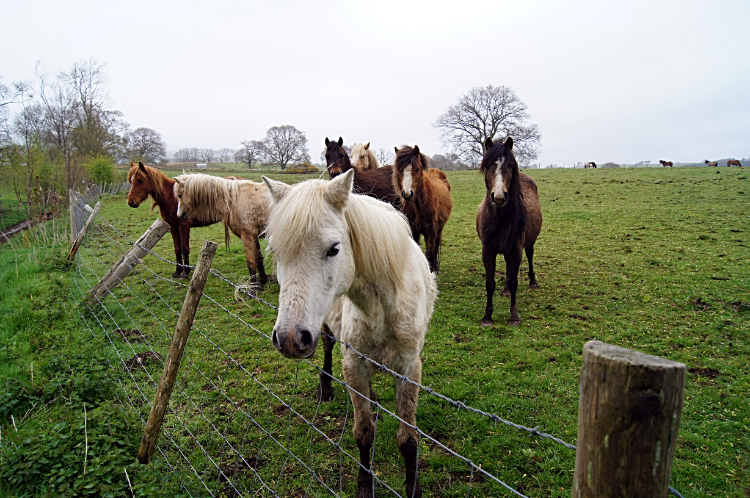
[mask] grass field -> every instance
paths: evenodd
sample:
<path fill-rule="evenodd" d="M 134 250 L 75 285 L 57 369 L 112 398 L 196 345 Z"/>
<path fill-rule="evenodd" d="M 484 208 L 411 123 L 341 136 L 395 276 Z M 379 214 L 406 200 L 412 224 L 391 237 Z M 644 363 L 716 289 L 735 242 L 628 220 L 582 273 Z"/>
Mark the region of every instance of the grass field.
<path fill-rule="evenodd" d="M 485 189 L 482 178 L 473 171 L 448 172 L 455 209 L 445 230 L 438 283 L 440 292 L 423 353 L 423 384 L 453 399 L 520 424 L 541 429 L 571 443 L 576 442 L 579 379 L 582 347 L 591 338 L 685 363 L 689 370 L 671 485 L 686 496 L 750 496 L 750 378 L 748 372 L 750 317 L 750 212 L 748 170 L 707 168 L 645 169 L 529 170 L 538 183 L 544 223 L 534 258 L 540 290 L 526 290 L 526 263 L 521 266 L 518 303 L 522 326 L 507 327 L 509 299 L 495 295 L 495 327 L 479 327 L 484 308 L 484 273 L 473 219 Z M 109 452 L 128 471 L 134 490 L 157 475 L 162 488 L 151 489 L 154 496 L 174 496 L 177 477 L 159 459 L 147 470 L 132 461 L 142 429 L 132 412 L 147 414 L 153 389 L 122 416 L 110 400 L 162 371 L 158 365 L 132 375 L 91 368 L 145 349 L 102 333 L 101 324 L 130 319 L 142 330 L 149 330 L 153 349 L 166 352 L 174 325 L 185 290 L 180 284 L 157 278 L 174 269 L 150 255 L 143 260 L 153 275 L 143 271 L 103 307 L 86 308 L 75 296 L 125 250 L 113 229 L 104 227 L 88 241 L 77 273 L 56 258 L 0 251 L 0 309 L 11 318 L 0 323 L 0 359 L 7 394 L 0 401 L 4 447 L 0 454 L 0 478 L 26 461 L 8 447 L 7 438 L 37 457 L 46 451 L 30 434 L 51 433 L 73 413 L 84 414 L 81 405 L 55 400 L 41 412 L 32 400 L 53 400 L 54 396 L 30 395 L 28 404 L 10 401 L 20 393 L 44 393 L 62 367 L 84 371 L 112 389 L 94 393 L 84 378 L 67 396 L 99 411 L 104 419 L 127 421 L 128 440 Z M 259 302 L 238 303 L 224 282 L 210 278 L 200 311 L 180 375 L 184 390 L 171 400 L 178 415 L 164 424 L 176 441 L 161 441 L 170 460 L 174 447 L 190 439 L 187 432 L 208 431 L 197 439 L 222 466 L 232 463 L 226 444 L 211 437 L 211 424 L 252 453 L 258 440 L 223 396 L 230 396 L 288 441 L 288 446 L 314 464 L 322 477 L 353 495 L 356 470 L 350 463 L 339 481 L 339 453 L 296 421 L 289 411 L 217 352 L 226 351 L 295 410 L 312 419 L 323 432 L 340 436 L 343 449 L 356 454 L 343 388 L 338 387 L 335 401 L 318 405 L 313 397 L 318 373 L 309 366 L 281 359 L 261 334 L 239 325 L 220 305 L 268 335 L 276 314 Z M 528 496 L 570 496 L 575 452 L 455 408 L 423 391 L 416 420 L 422 430 Z M 426 496 L 466 496 L 469 467 L 432 444 L 422 443 L 420 477 Z M 395 442 L 396 422 L 381 415 L 373 460 L 379 477 L 401 492 L 403 479 Z M 121 195 L 105 198 L 100 214 L 131 239 L 137 238 L 157 216 L 145 207 L 130 209 Z M 298 463 L 277 460 L 267 447 L 262 472 L 278 476 L 280 496 L 303 496 L 307 482 Z M 242 245 L 233 237 L 229 255 L 220 249 L 212 266 L 235 283 L 246 274 Z M 394 410 L 393 379 L 380 374 L 372 384 L 384 408 Z M 223 229 L 218 225 L 192 231 L 192 262 L 204 239 L 223 241 Z M 80 444 L 71 450 L 71 474 L 81 474 L 83 433 L 71 423 L 70 437 Z M 473 479 L 471 496 L 501 496 L 502 488 L 486 479 Z M 30 490 L 9 480 L 0 497 L 41 494 L 51 483 Z M 154 250 L 165 258 L 174 259 L 168 235 Z M 272 283 L 259 297 L 275 305 L 279 287 Z M 187 488 L 202 492 L 189 471 L 178 471 Z M 198 446 L 192 443 L 197 468 L 210 468 Z M 8 419 L 11 413 L 30 442 L 22 443 Z M 225 483 L 213 478 L 218 495 L 231 495 Z M 340 352 L 334 351 L 334 374 L 341 378 Z M 116 467 L 103 451 L 98 466 Z M 123 472 L 117 469 L 117 489 L 125 489 Z M 313 486 L 307 496 L 326 496 L 321 488 Z M 274 174 L 276 178 L 290 183 L 299 177 Z M 243 171 L 242 177 L 258 180 L 260 174 Z M 91 366 L 81 359 L 82 351 L 94 358 Z M 144 312 L 139 303 L 149 304 L 155 315 Z M 29 365 L 39 370 L 32 383 Z M 243 491 L 252 494 L 252 478 Z M 209 382 L 198 371 L 212 373 Z"/>

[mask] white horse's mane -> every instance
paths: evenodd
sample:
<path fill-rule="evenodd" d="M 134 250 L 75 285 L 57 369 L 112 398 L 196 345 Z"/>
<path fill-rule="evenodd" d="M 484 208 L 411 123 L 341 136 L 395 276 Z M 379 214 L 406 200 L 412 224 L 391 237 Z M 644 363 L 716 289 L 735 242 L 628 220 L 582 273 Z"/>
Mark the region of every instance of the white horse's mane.
<path fill-rule="evenodd" d="M 352 147 L 352 151 L 350 156 L 353 160 L 353 164 L 356 164 L 359 157 L 363 153 L 367 155 L 369 160 L 371 170 L 379 168 L 382 166 L 376 156 L 374 152 L 369 147 L 365 148 L 367 144 L 359 143 L 355 143 Z"/>
<path fill-rule="evenodd" d="M 409 258 L 404 258 L 404 248 L 413 242 L 408 222 L 401 213 L 388 204 L 370 197 L 351 193 L 343 213 L 357 272 L 368 280 L 389 283 L 398 282 L 403 275 Z M 329 223 L 330 210 L 326 208 L 326 195 L 330 182 L 323 180 L 309 180 L 295 185 L 273 208 L 270 215 L 266 235 L 275 258 L 284 258 L 284 254 L 295 254 L 304 249 L 307 242 Z"/>
<path fill-rule="evenodd" d="M 226 220 L 231 213 L 231 205 L 236 198 L 240 180 L 231 180 L 204 174 L 188 174 L 175 177 L 175 193 L 180 189 L 182 197 L 181 201 L 191 208 L 191 216 L 200 219 L 222 219 Z"/>

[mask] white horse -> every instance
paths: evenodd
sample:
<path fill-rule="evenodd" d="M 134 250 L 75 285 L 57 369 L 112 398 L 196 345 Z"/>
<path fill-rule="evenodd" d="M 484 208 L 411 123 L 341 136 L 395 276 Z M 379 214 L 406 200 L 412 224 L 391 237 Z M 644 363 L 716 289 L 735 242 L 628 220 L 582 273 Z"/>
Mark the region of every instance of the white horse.
<path fill-rule="evenodd" d="M 390 205 L 369 197 L 352 193 L 353 169 L 331 180 L 309 180 L 292 186 L 263 177 L 273 199 L 266 236 L 275 260 L 280 288 L 278 317 L 272 335 L 273 344 L 284 357 L 300 359 L 309 357 L 315 352 L 322 325 L 328 325 L 342 342 L 417 383 L 421 382 L 421 362 L 419 357 L 437 293 L 435 279 L 420 248 L 413 240 L 406 219 Z M 377 368 L 342 345 L 343 370 L 354 408 L 354 436 L 360 452 L 359 489 L 358 497 L 372 497 L 373 479 L 370 469 L 370 452 L 375 437 L 369 398 L 370 378 Z M 397 434 L 397 443 L 404 459 L 406 478 L 406 496 L 422 496 L 416 473 L 418 440 L 415 427 L 418 389 L 414 384 L 395 378 L 396 411 L 401 420 Z"/>
<path fill-rule="evenodd" d="M 268 220 L 271 197 L 264 184 L 241 179 L 226 179 L 204 174 L 188 174 L 175 177 L 174 194 L 178 199 L 177 218 L 196 217 L 214 222 L 222 221 L 237 236 L 241 238 L 245 251 L 247 266 L 253 283 L 258 283 L 261 291 L 268 280 L 258 239 L 262 237 Z M 225 244 L 229 245 L 229 232 L 225 230 Z"/>
<path fill-rule="evenodd" d="M 356 143 L 352 146 L 352 151 L 350 155 L 352 165 L 361 171 L 367 171 L 376 169 L 382 166 L 373 151 L 369 149 L 370 142 L 366 143 L 368 144 Z"/>

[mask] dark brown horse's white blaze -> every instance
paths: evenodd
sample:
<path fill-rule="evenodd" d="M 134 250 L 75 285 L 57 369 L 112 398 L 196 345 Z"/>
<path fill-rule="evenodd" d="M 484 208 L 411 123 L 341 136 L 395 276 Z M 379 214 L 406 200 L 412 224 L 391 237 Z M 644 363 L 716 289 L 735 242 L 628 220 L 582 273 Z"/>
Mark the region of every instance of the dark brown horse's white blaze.
<path fill-rule="evenodd" d="M 518 284 L 518 277 L 523 251 L 525 250 L 529 265 L 529 288 L 538 288 L 533 266 L 534 245 L 541 229 L 542 219 L 536 184 L 532 178 L 520 172 L 515 158 L 512 152 L 512 141 L 510 137 L 504 142 L 493 143 L 491 139 L 485 141 L 485 153 L 479 171 L 484 175 L 486 187 L 486 195 L 479 208 L 476 221 L 476 229 L 482 244 L 482 259 L 485 267 L 487 300 L 484 317 L 481 322 L 481 326 L 492 326 L 493 296 L 495 289 L 496 256 L 503 253 L 506 263 L 506 283 L 503 296 L 511 296 L 511 301 L 509 325 L 520 325 L 520 320 L 516 305 L 516 295 Z"/>
<path fill-rule="evenodd" d="M 163 220 L 169 225 L 174 247 L 176 263 L 176 269 L 172 276 L 174 278 L 188 278 L 190 273 L 189 260 L 190 249 L 189 238 L 191 228 L 212 225 L 214 221 L 195 218 L 182 219 L 177 216 L 178 201 L 173 192 L 175 181 L 169 178 L 157 169 L 144 165 L 141 161 L 137 166 L 132 162 L 127 178 L 131 185 L 127 200 L 129 207 L 136 208 L 150 196 L 153 200 L 152 209 L 158 206 Z"/>
<path fill-rule="evenodd" d="M 660 160 L 659 163 L 664 167 L 673 167 L 673 163 L 672 161 L 668 161 Z"/>
<path fill-rule="evenodd" d="M 400 149 L 395 147 L 396 158 L 392 176 L 393 188 L 401 197 L 401 211 L 406 215 L 415 241 L 419 243 L 421 236 L 425 236 L 426 256 L 433 272 L 440 273 L 439 258 L 443 229 L 450 216 L 453 204 L 450 194 L 450 185 L 443 170 L 429 168 L 427 157 L 420 153 L 418 146 L 404 146 Z"/>

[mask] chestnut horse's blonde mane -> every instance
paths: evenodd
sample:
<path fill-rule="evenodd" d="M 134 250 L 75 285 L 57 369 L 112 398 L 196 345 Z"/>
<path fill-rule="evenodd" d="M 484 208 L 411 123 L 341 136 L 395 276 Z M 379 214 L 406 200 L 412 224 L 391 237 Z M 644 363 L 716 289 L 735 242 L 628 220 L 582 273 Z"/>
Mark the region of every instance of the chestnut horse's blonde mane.
<path fill-rule="evenodd" d="M 367 155 L 369 160 L 369 168 L 363 171 L 376 169 L 382 167 L 382 166 L 374 153 L 371 148 L 365 148 L 368 144 L 359 143 L 355 143 L 352 147 L 352 151 L 350 155 L 352 160 L 352 164 L 355 165 L 358 161 L 359 156 L 363 154 L 363 153 Z"/>
<path fill-rule="evenodd" d="M 404 216 L 390 205 L 367 196 L 351 193 L 345 207 L 343 217 L 346 225 L 357 274 L 370 281 L 380 282 L 389 286 L 397 285 L 406 271 L 408 259 L 404 257 L 404 247 L 413 243 L 410 228 Z M 295 185 L 283 198 L 276 202 L 270 213 L 267 231 L 269 246 L 273 248 L 274 258 L 284 258 L 284 254 L 294 254 L 303 250 L 308 241 L 329 223 L 330 211 L 327 207 L 326 195 L 330 182 L 322 180 L 309 180 Z"/>
<path fill-rule="evenodd" d="M 152 204 L 151 208 L 152 212 L 157 205 L 163 190 L 165 180 L 169 178 L 158 169 L 144 165 L 146 180 L 150 182 L 152 191 L 150 195 L 152 198 Z M 132 186 L 134 177 L 138 173 L 145 174 L 140 170 L 139 166 L 131 162 L 131 167 L 127 176 L 127 180 Z"/>

